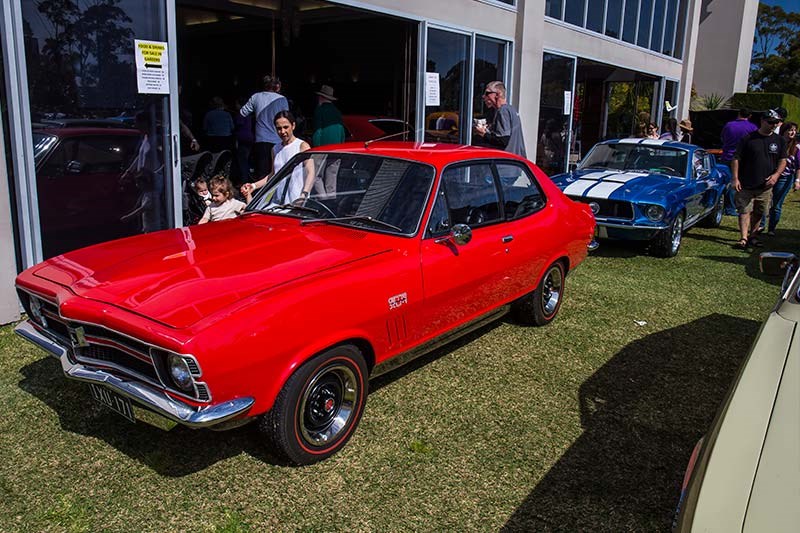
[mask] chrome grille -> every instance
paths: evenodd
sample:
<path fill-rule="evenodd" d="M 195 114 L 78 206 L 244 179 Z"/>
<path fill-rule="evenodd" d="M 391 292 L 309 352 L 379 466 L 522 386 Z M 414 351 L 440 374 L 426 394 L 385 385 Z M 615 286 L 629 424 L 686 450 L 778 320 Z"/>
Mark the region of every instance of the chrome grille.
<path fill-rule="evenodd" d="M 574 201 L 586 204 L 596 203 L 599 207 L 598 213 L 594 213 L 596 217 L 610 218 L 614 218 L 630 220 L 634 219 L 632 204 L 629 202 L 605 199 L 582 197 L 577 197 L 569 196 Z"/>
<path fill-rule="evenodd" d="M 204 383 L 198 382 L 195 383 L 197 394 L 197 399 L 200 401 L 206 402 L 210 400 L 210 393 L 206 384 Z"/>

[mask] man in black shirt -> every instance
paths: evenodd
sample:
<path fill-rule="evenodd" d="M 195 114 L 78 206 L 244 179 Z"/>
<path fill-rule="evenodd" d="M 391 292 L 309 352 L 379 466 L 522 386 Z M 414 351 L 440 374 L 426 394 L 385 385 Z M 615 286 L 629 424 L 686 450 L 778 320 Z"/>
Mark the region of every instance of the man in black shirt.
<path fill-rule="evenodd" d="M 769 110 L 762 116 L 760 128 L 741 139 L 738 145 L 731 165 L 732 175 L 732 186 L 736 192 L 735 203 L 739 217 L 739 225 L 741 238 L 736 247 L 746 249 L 748 245 L 755 246 L 763 245 L 754 235 L 754 231 L 758 226 L 764 213 L 769 207 L 772 189 L 778 178 L 785 168 L 787 160 L 787 148 L 783 137 L 773 132 L 773 127 L 782 119 L 775 110 Z"/>

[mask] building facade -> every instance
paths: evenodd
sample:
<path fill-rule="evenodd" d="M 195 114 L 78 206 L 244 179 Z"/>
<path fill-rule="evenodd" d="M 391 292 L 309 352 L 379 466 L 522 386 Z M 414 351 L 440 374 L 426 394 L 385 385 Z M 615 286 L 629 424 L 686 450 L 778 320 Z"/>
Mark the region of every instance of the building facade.
<path fill-rule="evenodd" d="M 279 75 L 303 137 L 310 130 L 316 92 L 325 84 L 334 88 L 338 106 L 346 116 L 391 118 L 406 131 L 389 132 L 421 142 L 472 143 L 472 120 L 492 117 L 481 97 L 487 82 L 504 80 L 510 101 L 520 110 L 529 157 L 551 175 L 576 164 L 597 140 L 635 135 L 648 123 L 688 116 L 691 90 L 701 56 L 716 69 L 728 68 L 734 74 L 713 78 L 738 90 L 749 63 L 746 34 L 752 39 L 756 0 L 734 0 L 741 6 L 719 24 L 736 23 L 737 50 L 721 55 L 700 52 L 701 19 L 722 0 L 261 0 L 112 0 L 105 2 L 10 0 L 0 6 L 2 61 L 0 65 L 0 150 L 5 164 L 0 167 L 0 322 L 12 321 L 18 313 L 12 278 L 21 269 L 74 248 L 141 232 L 184 225 L 185 195 L 193 169 L 207 147 L 231 149 L 227 168 L 235 182 L 248 179 L 246 122 L 227 140 L 214 135 L 206 114 L 221 100 L 233 116 L 252 93 L 259 91 L 264 74 Z M 137 212 L 144 194 L 159 201 L 147 220 Z"/>

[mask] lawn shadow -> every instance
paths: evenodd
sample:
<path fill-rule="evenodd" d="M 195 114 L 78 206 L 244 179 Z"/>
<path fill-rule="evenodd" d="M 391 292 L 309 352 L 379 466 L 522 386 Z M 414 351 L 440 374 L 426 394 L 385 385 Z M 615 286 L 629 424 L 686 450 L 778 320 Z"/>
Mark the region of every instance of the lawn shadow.
<path fill-rule="evenodd" d="M 590 256 L 606 257 L 611 258 L 630 258 L 648 254 L 648 242 L 601 239 L 599 247 L 594 251 L 590 253 Z"/>
<path fill-rule="evenodd" d="M 507 521 L 503 531 L 669 531 L 673 512 L 678 499 L 684 471 L 694 445 L 708 428 L 758 330 L 758 322 L 719 314 L 713 314 L 678 327 L 652 334 L 627 346 L 581 385 L 579 397 L 583 433 L 559 459 Z"/>
<path fill-rule="evenodd" d="M 60 363 L 51 356 L 36 361 L 20 369 L 23 379 L 18 383 L 21 389 L 42 401 L 56 413 L 63 430 L 103 440 L 121 452 L 153 469 L 160 474 L 171 477 L 180 477 L 200 471 L 219 461 L 244 453 L 273 465 L 282 465 L 278 459 L 270 455 L 265 441 L 261 439 L 253 424 L 227 431 L 218 432 L 206 429 L 191 429 L 178 425 L 168 431 L 140 421 L 133 423 L 92 401 L 88 385 L 64 378 Z"/>

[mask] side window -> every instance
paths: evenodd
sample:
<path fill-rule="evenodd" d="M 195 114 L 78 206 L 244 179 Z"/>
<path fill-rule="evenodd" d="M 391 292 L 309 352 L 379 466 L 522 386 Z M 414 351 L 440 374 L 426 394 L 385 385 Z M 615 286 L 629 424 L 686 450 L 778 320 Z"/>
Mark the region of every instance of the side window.
<path fill-rule="evenodd" d="M 427 229 L 428 234 L 431 236 L 439 236 L 445 234 L 450 231 L 450 224 L 448 210 L 444 190 L 440 190 L 438 194 L 432 210 Z"/>
<path fill-rule="evenodd" d="M 451 224 L 466 224 L 474 227 L 500 220 L 499 197 L 490 163 L 482 163 L 450 167 L 445 170 L 442 176 L 442 182 L 447 199 Z"/>
<path fill-rule="evenodd" d="M 75 158 L 78 142 L 74 139 L 67 139 L 61 141 L 48 158 L 42 170 L 42 175 L 52 178 L 58 176 L 65 175 L 67 163 Z"/>
<path fill-rule="evenodd" d="M 131 143 L 128 139 L 123 139 L 111 137 L 88 137 L 81 140 L 74 160 L 81 164 L 75 170 L 83 174 L 118 174 L 125 170 L 125 163 L 131 158 L 129 154 Z"/>
<path fill-rule="evenodd" d="M 546 203 L 543 195 L 528 169 L 521 165 L 510 163 L 497 163 L 496 166 L 502 189 L 504 201 L 504 212 L 507 220 L 512 220 L 524 217 L 541 209 Z"/>
<path fill-rule="evenodd" d="M 698 176 L 698 172 L 703 169 L 703 165 L 705 153 L 698 150 L 693 153 L 692 159 L 694 175 L 696 177 Z"/>

